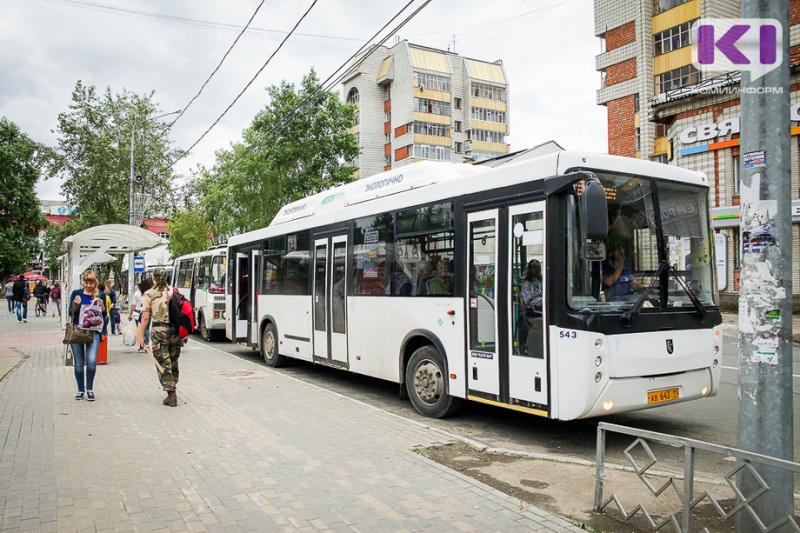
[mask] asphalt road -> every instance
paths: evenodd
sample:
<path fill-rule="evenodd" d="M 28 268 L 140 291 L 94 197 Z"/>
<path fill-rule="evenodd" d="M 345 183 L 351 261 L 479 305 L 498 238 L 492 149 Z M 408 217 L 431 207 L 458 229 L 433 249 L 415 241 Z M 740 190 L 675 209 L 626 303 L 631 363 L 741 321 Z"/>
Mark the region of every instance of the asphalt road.
<path fill-rule="evenodd" d="M 736 447 L 738 398 L 738 350 L 736 337 L 724 336 L 722 383 L 718 395 L 707 399 L 599 419 L 565 422 L 555 421 L 513 411 L 470 402 L 454 417 L 442 420 L 423 417 L 414 410 L 409 401 L 400 400 L 397 384 L 295 360 L 278 371 L 426 425 L 481 442 L 491 447 L 557 455 L 564 458 L 594 461 L 596 454 L 596 427 L 599 420 L 626 426 L 695 439 L 732 447 Z M 698 453 L 697 471 L 717 475 L 727 473 L 733 465 L 731 461 L 710 454 Z M 618 464 L 627 464 L 622 451 L 633 442 L 631 437 L 609 435 L 607 441 L 607 459 Z M 258 352 L 224 341 L 205 343 L 221 351 L 264 365 Z M 682 469 L 683 453 L 680 449 L 656 446 L 653 450 L 665 469 Z M 794 428 L 800 428 L 800 409 L 797 390 L 799 375 L 794 376 Z M 795 460 L 800 459 L 800 443 L 795 430 Z M 799 368 L 800 349 L 794 347 L 795 368 Z"/>

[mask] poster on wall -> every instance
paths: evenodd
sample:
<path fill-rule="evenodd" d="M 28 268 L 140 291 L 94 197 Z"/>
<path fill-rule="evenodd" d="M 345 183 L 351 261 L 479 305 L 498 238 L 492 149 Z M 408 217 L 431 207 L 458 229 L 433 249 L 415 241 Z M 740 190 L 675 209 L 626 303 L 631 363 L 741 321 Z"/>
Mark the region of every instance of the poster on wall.
<path fill-rule="evenodd" d="M 727 287 L 727 236 L 721 233 L 715 233 L 714 237 L 718 290 L 723 292 Z"/>

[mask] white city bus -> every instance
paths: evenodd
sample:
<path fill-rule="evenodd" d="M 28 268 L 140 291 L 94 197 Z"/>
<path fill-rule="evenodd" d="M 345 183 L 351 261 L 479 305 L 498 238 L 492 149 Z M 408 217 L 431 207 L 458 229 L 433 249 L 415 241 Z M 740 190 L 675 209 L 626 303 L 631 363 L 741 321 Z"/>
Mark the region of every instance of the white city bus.
<path fill-rule="evenodd" d="M 398 383 L 420 413 L 437 418 L 451 414 L 467 399 L 562 420 L 599 416 L 692 400 L 717 394 L 721 369 L 721 332 L 708 201 L 709 186 L 704 175 L 672 166 L 628 158 L 563 151 L 542 156 L 477 166 L 421 162 L 350 183 L 286 205 L 267 228 L 230 238 L 225 330 L 231 340 L 257 348 L 270 366 L 280 366 L 292 357 Z M 520 302 L 520 286 L 528 263 L 535 258 L 543 265 L 541 312 L 526 312 Z M 612 271 L 605 253 L 621 249 L 628 253 L 627 290 L 605 286 Z M 438 273 L 434 263 L 445 260 Z"/>
<path fill-rule="evenodd" d="M 227 269 L 226 250 L 225 245 L 218 245 L 205 251 L 181 256 L 174 260 L 174 287 L 191 302 L 195 313 L 195 319 L 196 329 L 204 340 L 209 340 L 216 334 L 222 335 L 225 328 L 225 322 L 223 315 L 225 308 L 225 278 Z"/>

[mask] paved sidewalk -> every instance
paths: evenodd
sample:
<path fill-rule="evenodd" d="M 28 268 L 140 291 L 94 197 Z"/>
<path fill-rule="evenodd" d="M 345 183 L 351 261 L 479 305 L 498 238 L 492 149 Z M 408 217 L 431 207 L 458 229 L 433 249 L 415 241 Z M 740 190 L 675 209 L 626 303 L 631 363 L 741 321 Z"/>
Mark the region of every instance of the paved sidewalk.
<path fill-rule="evenodd" d="M 192 341 L 182 357 L 178 408 L 165 408 L 154 368 L 148 357 L 122 345 L 120 336 L 110 337 L 109 364 L 99 367 L 95 384 L 96 402 L 72 400 L 76 388 L 72 369 L 62 366 L 60 335 L 55 318 L 34 318 L 22 324 L 0 312 L 0 360 L 12 369 L 0 372 L 0 435 L 4 439 L 0 453 L 0 531 L 432 531 L 581 531 L 576 526 L 420 456 L 413 449 L 452 441 L 444 434 Z"/>

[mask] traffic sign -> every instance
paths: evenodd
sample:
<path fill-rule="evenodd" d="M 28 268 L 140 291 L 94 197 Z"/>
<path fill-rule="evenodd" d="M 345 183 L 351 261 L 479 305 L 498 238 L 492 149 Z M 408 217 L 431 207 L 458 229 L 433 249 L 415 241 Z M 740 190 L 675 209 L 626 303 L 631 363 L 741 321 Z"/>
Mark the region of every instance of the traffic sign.
<path fill-rule="evenodd" d="M 145 271 L 145 261 L 143 256 L 135 256 L 134 259 L 134 272 L 137 273 L 141 273 Z"/>

